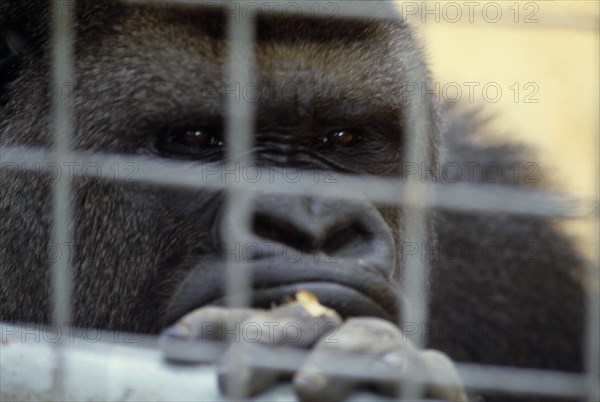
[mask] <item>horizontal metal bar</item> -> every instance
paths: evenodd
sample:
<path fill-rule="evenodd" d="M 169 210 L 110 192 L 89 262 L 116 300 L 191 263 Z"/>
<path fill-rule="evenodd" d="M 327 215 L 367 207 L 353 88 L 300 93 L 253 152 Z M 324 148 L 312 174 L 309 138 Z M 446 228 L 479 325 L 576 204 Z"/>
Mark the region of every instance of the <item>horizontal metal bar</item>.
<path fill-rule="evenodd" d="M 402 197 L 405 187 L 405 179 L 368 176 L 360 176 L 329 172 L 267 167 L 260 168 L 256 165 L 246 166 L 225 166 L 221 164 L 163 159 L 132 155 L 122 155 L 82 152 L 73 152 L 67 155 L 68 165 L 60 167 L 53 164 L 52 154 L 42 148 L 14 147 L 0 147 L 1 169 L 6 170 L 18 170 L 42 173 L 47 169 L 52 177 L 61 174 L 98 177 L 108 180 L 135 183 L 142 182 L 173 187 L 178 186 L 187 188 L 216 190 L 242 183 L 253 192 L 267 192 L 280 194 L 329 197 L 343 199 L 368 199 L 381 204 L 400 205 L 410 203 L 410 197 Z M 561 193 L 523 186 L 468 183 L 438 183 L 432 185 L 435 198 L 428 201 L 419 199 L 413 202 L 427 202 L 426 206 L 458 211 L 520 214 L 541 217 L 572 219 L 598 216 L 598 200 L 579 200 Z"/>
<path fill-rule="evenodd" d="M 64 400 L 114 401 L 121 400 L 158 400 L 162 401 L 223 400 L 217 388 L 215 365 L 179 365 L 165 361 L 160 350 L 156 346 L 156 338 L 108 331 L 73 329 L 73 333 L 63 334 L 64 370 Z M 51 331 L 41 330 L 37 327 L 0 323 L 1 347 L 0 396 L 2 400 L 48 400 L 50 395 L 53 349 L 59 336 Z M 541 395 L 551 395 L 577 398 L 585 396 L 585 376 L 579 374 L 529 369 L 463 364 L 458 363 L 457 367 L 465 385 L 469 388 Z M 306 352 L 294 350 L 285 351 L 279 348 L 261 354 L 254 367 L 267 367 L 293 371 L 297 369 Z M 256 399 L 278 401 L 295 399 L 289 386 L 281 386 L 261 395 Z M 355 364 L 340 364 L 335 367 L 341 375 L 365 377 L 358 360 Z M 357 393 L 349 400 L 379 400 L 376 396 L 364 393 Z M 389 379 L 395 380 L 392 373 L 388 373 Z"/>
<path fill-rule="evenodd" d="M 559 13 L 545 10 L 541 8 L 531 15 L 530 22 L 515 21 L 514 11 L 509 9 L 515 5 L 511 3 L 505 4 L 494 2 L 494 11 L 499 8 L 505 17 L 491 22 L 483 10 L 484 4 L 465 4 L 452 2 L 451 11 L 445 10 L 449 2 L 435 1 L 414 1 L 378 0 L 374 5 L 372 0 L 309 0 L 288 0 L 242 1 L 220 0 L 126 0 L 127 3 L 140 4 L 216 7 L 228 7 L 230 11 L 237 12 L 240 17 L 260 12 L 268 15 L 277 14 L 300 15 L 319 17 L 335 17 L 381 19 L 385 20 L 396 19 L 405 19 L 414 25 L 446 23 L 448 27 L 469 25 L 503 27 L 522 29 L 549 29 L 590 30 L 597 31 L 600 21 L 597 16 L 578 13 Z M 458 8 L 463 15 L 457 19 L 456 14 Z"/>
<path fill-rule="evenodd" d="M 232 12 L 239 12 L 239 16 L 245 16 L 247 12 L 251 14 L 260 13 L 272 15 L 273 14 L 301 15 L 317 17 L 335 17 L 381 19 L 385 20 L 400 19 L 401 15 L 396 1 L 379 1 L 375 4 L 369 0 L 356 0 L 350 1 L 328 0 L 302 1 L 292 0 L 260 1 L 205 0 L 126 0 L 127 3 L 138 4 L 153 4 L 187 6 L 223 7 L 227 8 Z"/>

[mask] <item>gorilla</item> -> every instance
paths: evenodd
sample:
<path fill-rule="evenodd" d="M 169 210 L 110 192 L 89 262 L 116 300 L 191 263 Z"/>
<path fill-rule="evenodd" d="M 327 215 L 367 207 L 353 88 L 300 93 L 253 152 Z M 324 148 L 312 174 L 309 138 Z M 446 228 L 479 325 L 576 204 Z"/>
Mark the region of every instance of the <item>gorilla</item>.
<path fill-rule="evenodd" d="M 407 246 L 402 227 L 409 212 L 398 205 L 365 200 L 255 193 L 250 197 L 250 243 L 274 245 L 299 257 L 292 261 L 273 249 L 256 251 L 246 260 L 253 292 L 250 311 L 224 307 L 226 259 L 234 246 L 228 243 L 223 229 L 226 218 L 224 191 L 115 179 L 112 171 L 94 177 L 79 175 L 73 178 L 72 310 L 72 325 L 156 335 L 182 318 L 189 327 L 192 314 L 221 322 L 259 317 L 263 321 L 306 319 L 310 322 L 327 317 L 339 325 L 340 349 L 375 356 L 401 334 L 400 298 Z M 48 148 L 53 143 L 49 129 L 53 98 L 67 95 L 76 120 L 71 146 L 73 150 L 182 162 L 192 165 L 219 166 L 226 158 L 226 95 L 232 91 L 225 78 L 227 12 L 218 7 L 129 3 L 110 0 L 76 2 L 74 16 L 74 79 L 58 88 L 51 86 L 50 18 L 58 11 L 45 2 L 4 0 L 0 5 L 0 145 Z M 319 17 L 260 13 L 256 19 L 254 89 L 261 95 L 253 99 L 252 156 L 255 165 L 273 172 L 289 169 L 350 177 L 406 178 L 411 172 L 405 151 L 411 107 L 403 92 L 414 71 L 430 77 L 420 46 L 406 21 Z M 581 372 L 584 298 L 581 283 L 584 261 L 571 240 L 549 219 L 513 213 L 459 211 L 441 207 L 427 213 L 429 244 L 417 247 L 428 265 L 428 323 L 418 328 L 427 350 L 409 349 L 419 362 L 447 369 L 451 361 Z M 51 322 L 51 188 L 53 172 L 42 169 L 20 169 L 3 162 L 0 188 L 0 320 L 11 322 Z M 429 130 L 421 135 L 430 144 L 426 162 L 434 167 L 456 164 L 473 168 L 461 181 L 494 191 L 507 188 L 534 191 L 542 186 L 509 175 L 492 183 L 482 168 L 491 163 L 505 172 L 532 157 L 525 148 L 483 140 L 478 133 L 486 128 L 477 115 L 441 105 L 423 96 Z M 326 389 L 302 376 L 296 380 L 301 398 L 343 399 L 351 390 L 349 383 L 325 376 Z M 464 400 L 463 392 L 452 387 L 436 392 L 435 387 L 426 390 L 433 397 Z M 506 400 L 506 395 L 473 393 L 469 397 Z M 136 173 L 134 164 L 118 167 L 120 177 Z M 444 178 L 431 172 L 429 180 L 444 183 Z M 319 349 L 323 344 L 307 342 L 303 347 Z M 181 321 L 166 333 L 181 332 Z M 386 2 L 372 7 L 391 7 Z"/>

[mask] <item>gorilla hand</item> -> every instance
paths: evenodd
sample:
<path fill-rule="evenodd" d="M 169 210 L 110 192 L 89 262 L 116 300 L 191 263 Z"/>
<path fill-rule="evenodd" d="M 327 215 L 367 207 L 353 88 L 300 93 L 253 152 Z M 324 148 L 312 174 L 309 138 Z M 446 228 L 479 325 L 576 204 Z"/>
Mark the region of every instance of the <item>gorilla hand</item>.
<path fill-rule="evenodd" d="M 297 295 L 297 300 L 271 310 L 249 309 L 229 309 L 222 307 L 204 307 L 187 314 L 163 334 L 163 349 L 167 358 L 172 360 L 204 362 L 213 360 L 215 351 L 225 351 L 226 342 L 231 345 L 219 360 L 218 376 L 220 389 L 229 396 L 240 398 L 255 395 L 267 389 L 280 379 L 292 376 L 294 388 L 301 401 L 320 399 L 339 401 L 351 394 L 355 388 L 368 386 L 378 392 L 394 396 L 400 391 L 399 384 L 409 385 L 423 382 L 425 396 L 452 401 L 467 401 L 466 396 L 457 373 L 450 359 L 440 352 L 416 349 L 393 324 L 378 318 L 354 318 L 343 322 L 336 312 L 319 304 L 315 296 L 308 292 L 300 291 Z M 210 345 L 209 354 L 200 344 L 215 340 L 220 347 Z M 194 349 L 205 350 L 195 356 Z M 307 357 L 303 351 L 312 348 Z M 300 367 L 295 373 L 291 366 Z M 282 360 L 284 355 L 292 358 Z"/>

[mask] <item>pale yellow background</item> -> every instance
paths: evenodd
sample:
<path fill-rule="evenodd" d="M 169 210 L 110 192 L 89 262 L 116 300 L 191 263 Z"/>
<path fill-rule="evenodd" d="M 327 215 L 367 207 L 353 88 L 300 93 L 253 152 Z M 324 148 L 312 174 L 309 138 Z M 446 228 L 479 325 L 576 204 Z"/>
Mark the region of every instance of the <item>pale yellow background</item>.
<path fill-rule="evenodd" d="M 557 188 L 588 199 L 598 199 L 599 115 L 599 1 L 544 1 L 532 2 L 496 1 L 503 9 L 503 18 L 495 24 L 482 18 L 482 9 L 486 2 L 478 2 L 480 13 L 475 9 L 473 22 L 466 16 L 456 23 L 444 21 L 443 6 L 449 2 L 438 2 L 441 18 L 437 23 L 432 16 L 426 16 L 426 23 L 420 23 L 421 17 L 408 18 L 417 29 L 424 43 L 435 79 L 442 85 L 449 82 L 496 82 L 502 88 L 503 94 L 497 103 L 486 102 L 478 90 L 475 105 L 482 105 L 486 113 L 495 116 L 494 126 L 499 133 L 534 145 L 539 151 L 542 173 L 552 178 Z M 535 96 L 539 103 L 524 103 L 523 96 L 529 93 L 522 88 L 527 82 L 534 82 L 539 89 Z M 591 241 L 589 220 L 587 226 L 580 222 L 570 228 L 587 237 L 586 242 Z M 515 102 L 510 88 L 516 82 L 520 84 L 521 101 Z M 525 23 L 522 19 L 534 11 L 537 22 Z M 514 12 L 515 2 L 520 12 L 520 22 L 514 23 Z"/>

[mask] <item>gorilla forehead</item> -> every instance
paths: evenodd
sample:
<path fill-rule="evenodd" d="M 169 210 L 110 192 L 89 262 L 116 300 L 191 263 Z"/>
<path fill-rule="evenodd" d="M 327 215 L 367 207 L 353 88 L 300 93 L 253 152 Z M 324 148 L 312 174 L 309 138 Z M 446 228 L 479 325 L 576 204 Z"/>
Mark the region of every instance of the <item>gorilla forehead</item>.
<path fill-rule="evenodd" d="M 103 21 L 102 26 L 87 23 L 78 27 L 77 66 L 81 109 L 93 111 L 108 104 L 119 105 L 142 119 L 146 116 L 167 118 L 171 115 L 184 116 L 222 116 L 226 95 L 230 93 L 256 101 L 258 115 L 279 112 L 280 107 L 304 117 L 341 119 L 400 109 L 402 81 L 396 78 L 407 69 L 405 58 L 399 57 L 403 42 L 412 35 L 402 22 L 388 23 L 349 21 L 334 24 L 328 19 L 308 19 L 297 17 L 258 17 L 255 54 L 256 66 L 252 83 L 244 87 L 226 83 L 224 73 L 226 59 L 225 14 L 215 9 L 169 7 L 156 14 L 156 6 L 140 5 L 121 5 L 122 12 L 116 16 L 113 8 L 90 7 L 94 20 Z M 99 45 L 92 47 L 84 45 L 92 39 Z M 305 32 L 311 32 L 308 42 Z M 182 41 L 182 30 L 187 33 Z M 339 42 L 335 47 L 330 42 Z"/>

